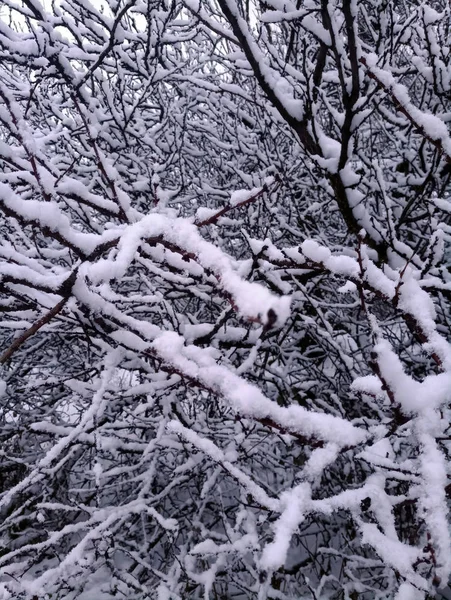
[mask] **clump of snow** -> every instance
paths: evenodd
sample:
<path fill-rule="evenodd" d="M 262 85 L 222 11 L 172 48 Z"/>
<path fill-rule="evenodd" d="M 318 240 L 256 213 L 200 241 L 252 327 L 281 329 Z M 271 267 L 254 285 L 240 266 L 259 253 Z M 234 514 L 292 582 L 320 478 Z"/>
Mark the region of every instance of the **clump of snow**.
<path fill-rule="evenodd" d="M 229 202 L 230 206 L 234 207 L 247 201 L 257 194 L 261 192 L 263 188 L 259 187 L 256 187 L 249 190 L 244 189 L 242 190 L 237 190 L 232 193 Z"/>
<path fill-rule="evenodd" d="M 278 297 L 262 285 L 244 280 L 237 272 L 233 265 L 231 258 L 215 245 L 203 239 L 196 226 L 187 219 L 173 218 L 160 214 L 153 213 L 122 229 L 114 258 L 99 260 L 94 264 L 84 264 L 80 269 L 81 274 L 88 277 L 94 283 L 122 278 L 133 261 L 140 246 L 148 239 L 161 238 L 180 249 L 181 256 L 185 253 L 195 258 L 196 263 L 216 276 L 218 287 L 229 294 L 238 313 L 247 319 L 277 326 L 283 325 L 289 316 L 291 299 L 287 296 Z M 179 263 L 186 269 L 190 269 L 190 261 L 184 261 Z"/>
<path fill-rule="evenodd" d="M 284 492 L 280 498 L 282 509 L 281 515 L 274 525 L 274 540 L 265 546 L 260 561 L 260 567 L 266 571 L 274 571 L 284 565 L 288 552 L 292 536 L 296 531 L 298 527 L 305 517 L 304 510 L 308 507 L 311 497 L 311 487 L 306 483 L 302 483 L 291 490 Z"/>
<path fill-rule="evenodd" d="M 355 283 L 351 281 L 347 281 L 344 285 L 339 287 L 337 290 L 340 293 L 344 294 L 351 293 L 355 293 L 357 289 L 357 287 Z"/>

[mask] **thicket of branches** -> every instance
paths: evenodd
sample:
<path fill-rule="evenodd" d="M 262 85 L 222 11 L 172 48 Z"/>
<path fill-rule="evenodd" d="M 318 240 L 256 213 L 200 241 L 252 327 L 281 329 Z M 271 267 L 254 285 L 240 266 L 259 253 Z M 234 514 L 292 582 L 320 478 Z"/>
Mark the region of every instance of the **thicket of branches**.
<path fill-rule="evenodd" d="M 0 599 L 138 599 L 427 599 L 446 587 L 451 569 L 449 516 L 451 361 L 450 330 L 451 261 L 450 240 L 451 116 L 450 9 L 448 1 L 332 0 L 139 0 L 92 2 L 85 0 L 3 0 L 0 16 L 0 431 Z"/>

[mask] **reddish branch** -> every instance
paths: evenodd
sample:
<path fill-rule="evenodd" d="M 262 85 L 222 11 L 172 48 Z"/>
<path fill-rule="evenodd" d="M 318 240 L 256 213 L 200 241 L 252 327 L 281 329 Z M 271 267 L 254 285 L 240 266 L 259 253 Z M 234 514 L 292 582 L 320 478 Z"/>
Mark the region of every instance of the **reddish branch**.
<path fill-rule="evenodd" d="M 46 324 L 50 322 L 53 317 L 60 313 L 67 302 L 69 298 L 67 297 L 61 299 L 56 305 L 21 335 L 17 338 L 14 341 L 0 357 L 0 364 L 2 364 L 11 358 L 12 354 L 23 345 L 23 343 L 33 335 Z"/>

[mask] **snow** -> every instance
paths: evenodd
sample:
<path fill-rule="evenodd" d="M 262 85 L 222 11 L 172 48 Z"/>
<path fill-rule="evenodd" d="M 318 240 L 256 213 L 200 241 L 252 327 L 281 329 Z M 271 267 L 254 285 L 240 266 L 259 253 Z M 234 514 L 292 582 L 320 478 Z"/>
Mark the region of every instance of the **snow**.
<path fill-rule="evenodd" d="M 426 5 L 425 5 L 421 8 L 423 8 L 424 20 L 425 25 L 427 26 L 435 23 L 443 18 L 444 13 L 439 13 L 430 6 Z"/>
<path fill-rule="evenodd" d="M 357 289 L 357 288 L 356 284 L 350 281 L 347 281 L 344 285 L 337 288 L 337 292 L 344 294 L 351 293 L 355 293 Z"/>
<path fill-rule="evenodd" d="M 416 381 L 406 374 L 399 358 L 393 351 L 387 341 L 381 339 L 374 347 L 374 351 L 377 357 L 378 364 L 382 375 L 389 387 L 394 393 L 396 399 L 405 414 L 412 414 L 433 408 L 437 409 L 451 400 L 451 373 L 443 373 L 428 376 L 421 382 Z"/>
<path fill-rule="evenodd" d="M 313 262 L 322 264 L 325 268 L 330 270 L 331 272 L 345 276 L 353 277 L 357 278 L 359 274 L 359 267 L 356 260 L 346 255 L 332 255 L 331 251 L 314 240 L 306 240 L 301 244 L 300 248 L 304 256 Z"/>
<path fill-rule="evenodd" d="M 422 577 L 414 572 L 412 565 L 420 556 L 421 551 L 417 548 L 408 545 L 396 540 L 390 540 L 379 530 L 376 524 L 370 523 L 361 523 L 360 528 L 362 535 L 362 543 L 372 546 L 385 563 L 391 565 L 403 577 L 421 589 L 427 589 L 427 583 Z"/>
<path fill-rule="evenodd" d="M 101 196 L 91 193 L 87 187 L 81 182 L 73 178 L 66 176 L 63 180 L 59 182 L 55 188 L 55 191 L 67 196 L 74 196 L 88 202 L 92 205 L 109 211 L 113 214 L 118 214 L 118 207 L 113 201 L 106 199 Z"/>
<path fill-rule="evenodd" d="M 237 190 L 233 192 L 230 198 L 229 202 L 230 206 L 234 207 L 247 201 L 254 196 L 262 191 L 263 188 L 257 188 L 257 187 L 250 190 Z"/>
<path fill-rule="evenodd" d="M 236 413 L 249 418 L 264 419 L 269 418 L 288 432 L 296 433 L 308 437 L 318 438 L 341 446 L 356 445 L 365 440 L 367 436 L 366 432 L 340 418 L 325 414 L 308 411 L 300 406 L 281 407 L 263 395 L 259 388 L 249 383 L 225 367 L 218 365 L 208 352 L 194 346 L 184 346 L 184 339 L 174 332 L 164 332 L 153 342 L 152 346 L 166 363 L 219 394 Z"/>
<path fill-rule="evenodd" d="M 6 184 L 0 182 L 0 203 L 20 217 L 29 222 L 38 222 L 40 226 L 60 235 L 64 238 L 71 244 L 87 254 L 91 253 L 99 242 L 99 236 L 92 234 L 80 232 L 71 227 L 69 218 L 63 213 L 55 202 L 46 202 L 35 200 L 23 200 Z"/>
<path fill-rule="evenodd" d="M 257 502 L 271 510 L 278 510 L 279 506 L 279 501 L 269 497 L 263 489 L 259 486 L 247 475 L 227 460 L 222 450 L 211 441 L 205 438 L 200 437 L 196 432 L 183 426 L 177 421 L 170 421 L 167 426 L 168 431 L 178 434 L 215 461 L 219 463 L 237 479 L 253 497 Z"/>
<path fill-rule="evenodd" d="M 403 109 L 414 123 L 418 125 L 430 139 L 440 142 L 443 149 L 446 154 L 451 158 L 451 140 L 447 125 L 440 117 L 423 111 L 417 108 L 411 101 L 408 90 L 404 85 L 397 83 L 395 78 L 392 73 L 377 66 L 378 60 L 377 55 L 369 53 L 365 57 L 366 64 L 370 70 L 382 84 L 386 88 L 390 91 L 396 101 L 401 105 Z M 432 13 L 438 14 L 430 8 L 431 12 L 425 11 L 425 19 L 427 20 L 429 15 L 433 19 Z"/>
<path fill-rule="evenodd" d="M 319 245 L 316 241 L 312 240 L 306 240 L 301 244 L 301 248 L 303 255 L 315 262 L 322 263 L 326 263 L 330 257 L 332 253 L 328 249 L 324 247 Z"/>
<path fill-rule="evenodd" d="M 303 510 L 306 504 L 309 505 L 311 494 L 310 486 L 306 484 L 300 484 L 291 490 L 283 493 L 280 498 L 281 506 L 281 515 L 274 525 L 274 540 L 264 548 L 260 559 L 260 566 L 263 570 L 274 571 L 284 565 L 288 552 L 291 540 L 293 535 L 304 518 Z"/>
<path fill-rule="evenodd" d="M 0 48 L 3 61 L 0 89 L 0 207 L 3 217 L 0 247 L 1 328 L 5 345 L 20 343 L 0 378 L 6 438 L 1 458 L 8 475 L 0 500 L 8 549 L 0 558 L 0 598 L 68 595 L 66 600 L 138 596 L 172 600 L 221 594 L 214 586 L 217 578 L 244 588 L 229 593 L 279 598 L 377 595 L 402 600 L 421 600 L 447 581 L 451 570 L 449 498 L 449 407 L 451 403 L 451 351 L 448 322 L 450 212 L 445 165 L 451 155 L 450 114 L 437 99 L 448 97 L 450 79 L 446 33 L 448 14 L 422 4 L 391 21 L 382 10 L 378 55 L 370 34 L 363 43 L 355 26 L 360 96 L 347 116 L 345 99 L 353 87 L 353 66 L 345 12 L 365 20 L 362 3 L 327 3 L 330 26 L 315 1 L 272 0 L 243 12 L 235 1 L 185 0 L 183 9 L 144 2 L 26 2 L 8 2 L 0 11 Z M 349 209 L 362 232 L 347 231 L 331 183 L 343 184 Z M 300 581 L 291 580 L 290 567 L 302 553 L 297 538 L 300 528 L 313 566 L 304 561 Z M 307 156 L 298 138 L 304 129 L 319 148 L 318 156 Z M 407 536 L 401 518 L 404 503 L 415 505 Z M 209 228 L 199 225 L 218 214 L 234 215 Z M 47 323 L 44 315 L 62 301 L 65 308 Z M 31 326 L 37 332 L 21 345 L 20 333 Z M 326 52 L 324 69 L 316 69 L 320 49 Z M 349 140 L 342 139 L 348 116 L 352 117 Z M 442 181 L 441 199 L 427 191 Z M 292 27 L 301 33 L 290 42 L 284 36 Z M 321 537 L 324 530 L 330 547 L 321 549 Z M 405 157 L 410 171 L 398 169 Z"/>
<path fill-rule="evenodd" d="M 376 376 L 372 375 L 366 375 L 368 376 L 359 377 L 354 380 L 351 385 L 351 389 L 356 392 L 361 393 L 365 393 L 376 397 L 382 394 L 382 385 L 380 381 Z"/>
<path fill-rule="evenodd" d="M 161 214 L 153 213 L 130 225 L 122 230 L 114 258 L 100 260 L 93 264 L 84 264 L 79 271 L 83 276 L 87 276 L 95 284 L 105 281 L 122 278 L 132 262 L 138 249 L 147 238 L 162 238 L 166 241 L 180 248 L 180 252 L 195 256 L 197 262 L 206 270 L 211 271 L 215 274 L 219 287 L 231 295 L 234 306 L 240 315 L 247 319 L 266 324 L 274 311 L 276 326 L 283 326 L 290 313 L 290 300 L 288 296 L 277 297 L 261 285 L 243 280 L 233 267 L 231 259 L 216 246 L 204 240 L 195 225 L 188 219 L 174 219 Z M 189 269 L 188 261 L 183 267 Z"/>
<path fill-rule="evenodd" d="M 419 434 L 419 441 L 422 448 L 421 463 L 422 481 L 421 485 L 422 489 L 418 500 L 419 510 L 422 511 L 435 549 L 435 558 L 437 566 L 436 575 L 441 581 L 446 582 L 451 571 L 451 538 L 449 528 L 449 511 L 446 490 L 448 482 L 447 470 L 444 455 L 439 449 L 434 437 L 428 432 L 422 432 L 421 429 L 430 429 L 430 425 L 435 421 L 433 414 L 430 423 L 424 419 L 418 422 Z"/>
<path fill-rule="evenodd" d="M 406 582 L 402 582 L 395 597 L 395 600 L 424 600 L 424 595 L 422 591 L 418 589 L 413 585 Z"/>
<path fill-rule="evenodd" d="M 337 459 L 340 449 L 338 445 L 334 443 L 329 443 L 323 448 L 316 448 L 311 454 L 302 471 L 302 476 L 307 480 L 315 481 L 317 477 L 321 475 L 325 469 Z"/>

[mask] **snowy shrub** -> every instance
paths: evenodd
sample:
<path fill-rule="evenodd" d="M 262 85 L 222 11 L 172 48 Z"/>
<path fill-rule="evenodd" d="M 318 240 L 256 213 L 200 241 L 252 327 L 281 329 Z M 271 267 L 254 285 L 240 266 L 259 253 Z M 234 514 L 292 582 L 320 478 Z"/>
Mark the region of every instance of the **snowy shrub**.
<path fill-rule="evenodd" d="M 451 364 L 450 326 L 451 266 L 451 136 L 451 12 L 448 2 L 352 0 L 265 1 L 197 0 L 3 0 L 0 11 L 0 598 L 25 600 L 188 599 L 373 599 L 422 600 L 444 592 L 451 572 L 449 515 Z"/>

